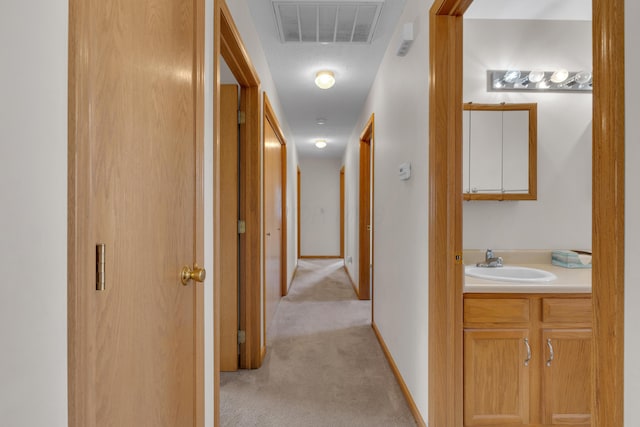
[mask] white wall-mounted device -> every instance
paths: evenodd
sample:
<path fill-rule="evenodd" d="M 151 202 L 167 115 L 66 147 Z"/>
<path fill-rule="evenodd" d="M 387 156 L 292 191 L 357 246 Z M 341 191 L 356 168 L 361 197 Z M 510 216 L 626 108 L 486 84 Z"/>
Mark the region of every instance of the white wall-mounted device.
<path fill-rule="evenodd" d="M 405 56 L 414 40 L 413 23 L 405 23 L 401 35 L 400 42 L 399 46 L 397 50 L 397 56 Z"/>
<path fill-rule="evenodd" d="M 409 180 L 411 175 L 411 164 L 407 162 L 406 162 L 399 165 L 398 174 L 399 178 L 404 181 Z"/>

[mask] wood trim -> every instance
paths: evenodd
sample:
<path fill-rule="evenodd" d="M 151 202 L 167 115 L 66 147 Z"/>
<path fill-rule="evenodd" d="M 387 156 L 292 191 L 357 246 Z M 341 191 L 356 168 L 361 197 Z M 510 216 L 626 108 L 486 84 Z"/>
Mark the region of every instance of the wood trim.
<path fill-rule="evenodd" d="M 485 104 L 465 103 L 462 110 L 469 111 L 529 111 L 529 138 L 528 155 L 529 165 L 528 186 L 529 190 L 527 194 L 517 193 L 463 193 L 463 200 L 497 200 L 501 201 L 508 200 L 537 200 L 537 115 L 537 103 Z"/>
<path fill-rule="evenodd" d="M 214 318 L 214 349 L 216 364 L 219 358 L 219 298 L 220 280 L 219 273 L 221 247 L 218 239 L 220 227 L 219 205 L 220 201 L 219 156 L 220 132 L 219 100 L 220 70 L 220 55 L 224 58 L 241 87 L 240 107 L 245 113 L 245 123 L 240 125 L 240 218 L 245 220 L 246 232 L 240 236 L 240 328 L 246 332 L 246 342 L 240 345 L 240 368 L 259 368 L 262 362 L 261 349 L 261 285 L 262 281 L 261 268 L 261 211 L 260 207 L 261 193 L 261 169 L 262 149 L 260 127 L 260 81 L 248 55 L 229 10 L 224 0 L 214 0 L 214 75 L 215 87 L 214 98 L 215 166 L 214 189 L 215 193 L 214 220 Z M 219 422 L 219 365 L 215 372 L 216 401 L 215 422 Z"/>
<path fill-rule="evenodd" d="M 387 346 L 374 322 L 372 322 L 371 326 L 383 352 L 395 377 L 406 400 L 410 410 L 416 422 L 419 427 L 426 427 L 426 424 L 420 413 L 414 400 L 397 366 Z"/>
<path fill-rule="evenodd" d="M 368 226 L 373 227 L 373 212 L 371 208 L 373 201 L 373 187 L 374 127 L 374 115 L 372 113 L 360 136 L 359 173 L 359 260 L 358 264 L 359 272 L 359 281 L 357 293 L 359 299 L 364 300 L 370 300 L 373 289 L 372 271 L 370 271 L 370 265 L 373 266 L 372 258 L 373 250 L 373 232 L 369 233 Z M 369 285 L 371 282 L 371 289 Z"/>
<path fill-rule="evenodd" d="M 301 167 L 297 166 L 297 259 L 301 258 L 301 200 L 301 173 L 300 168 Z"/>
<path fill-rule="evenodd" d="M 344 251 L 345 229 L 345 168 L 343 165 L 340 171 L 340 257 L 344 259 Z"/>
<path fill-rule="evenodd" d="M 269 122 L 281 145 L 281 181 L 282 185 L 281 208 L 282 225 L 281 230 L 281 296 L 286 296 L 288 291 L 287 262 L 287 201 L 286 197 L 287 193 L 287 154 L 286 141 L 280 125 L 266 92 L 263 92 L 263 99 L 264 123 Z M 264 167 L 264 158 L 263 160 L 263 169 Z M 264 202 L 263 204 L 263 212 L 264 210 Z"/>
<path fill-rule="evenodd" d="M 593 58 L 594 80 L 593 105 L 593 251 L 595 260 L 592 275 L 594 349 L 592 363 L 594 385 L 592 394 L 593 426 L 623 425 L 624 385 L 624 185 L 625 181 L 624 170 L 624 0 L 594 0 L 593 5 Z M 459 235 L 461 224 L 456 207 L 459 202 L 458 165 L 446 146 L 455 152 L 462 139 L 455 135 L 461 121 L 455 111 L 460 104 L 462 22 L 460 18 L 472 0 L 436 0 L 430 12 L 430 212 L 429 241 L 429 425 L 460 426 L 462 413 L 462 382 L 460 315 L 462 279 L 461 269 L 452 262 L 455 251 L 461 249 Z"/>
<path fill-rule="evenodd" d="M 281 198 L 282 208 L 282 221 L 281 230 L 282 234 L 281 241 L 281 264 L 282 276 L 281 295 L 285 297 L 288 293 L 288 231 L 287 208 L 287 158 L 287 147 L 283 140 L 281 155 L 281 172 L 282 194 Z"/>
<path fill-rule="evenodd" d="M 300 259 L 339 259 L 341 258 L 340 255 L 303 255 L 305 256 L 300 256 Z"/>
<path fill-rule="evenodd" d="M 205 25 L 206 17 L 204 0 L 194 0 L 194 40 L 194 101 L 195 121 L 194 125 L 195 155 L 195 181 L 196 185 L 195 198 L 195 232 L 194 251 L 196 262 L 200 265 L 205 265 L 205 245 L 204 241 L 205 215 L 204 173 L 205 161 L 205 143 L 204 139 L 205 117 Z M 195 390 L 194 415 L 195 425 L 201 427 L 205 426 L 205 357 L 204 308 L 205 310 L 204 286 L 195 286 L 195 325 L 194 329 L 195 339 L 194 347 L 195 359 Z"/>
<path fill-rule="evenodd" d="M 221 14 L 219 10 L 219 0 L 214 0 L 214 39 L 213 56 L 214 98 L 213 102 L 214 140 L 214 165 L 213 228 L 214 237 L 213 260 L 214 269 L 213 274 L 213 317 L 214 329 L 213 333 L 214 369 L 214 415 L 213 426 L 220 426 L 220 374 L 221 342 L 221 312 L 220 308 L 221 288 L 221 240 L 215 236 L 220 236 L 221 222 L 220 154 L 220 142 L 221 138 L 220 131 L 221 116 L 220 87 L 220 51 L 221 39 L 220 28 Z"/>
<path fill-rule="evenodd" d="M 69 426 L 90 426 L 95 412 L 95 400 L 91 384 L 95 384 L 95 373 L 90 367 L 90 350 L 93 339 L 88 332 L 94 329 L 94 316 L 89 315 L 91 311 L 89 296 L 79 284 L 91 282 L 92 272 L 84 254 L 90 253 L 89 242 L 96 239 L 82 236 L 92 236 L 89 205 L 91 174 L 90 168 L 82 167 L 90 163 L 90 150 L 83 142 L 89 137 L 89 113 L 88 109 L 89 85 L 84 77 L 88 71 L 86 65 L 82 60 L 82 52 L 87 50 L 89 43 L 86 36 L 91 30 L 88 26 L 88 5 L 83 1 L 73 0 L 69 2 L 68 108 L 68 219 L 67 263 L 68 275 L 67 309 L 68 347 L 68 408 Z"/>
<path fill-rule="evenodd" d="M 462 314 L 462 266 L 455 264 L 455 254 L 462 251 L 461 213 L 462 191 L 462 80 L 462 18 L 458 16 L 444 16 L 445 13 L 462 15 L 461 2 L 456 0 L 436 0 L 431 9 L 430 18 L 430 80 L 429 174 L 430 178 L 429 211 L 429 425 L 455 427 L 462 426 L 463 357 Z"/>
<path fill-rule="evenodd" d="M 624 425 L 624 305 L 625 215 L 625 141 L 624 4 L 624 0 L 593 0 L 593 13 L 593 122 L 592 243 L 594 262 L 592 274 L 593 316 L 593 357 L 592 418 L 594 426 Z"/>

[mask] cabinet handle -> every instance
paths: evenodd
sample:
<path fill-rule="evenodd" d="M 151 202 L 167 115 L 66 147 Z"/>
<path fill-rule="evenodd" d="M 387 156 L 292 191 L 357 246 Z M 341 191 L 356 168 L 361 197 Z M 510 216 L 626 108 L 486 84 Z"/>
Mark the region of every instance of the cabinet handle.
<path fill-rule="evenodd" d="M 554 351 L 551 340 L 549 337 L 547 340 L 547 345 L 549 349 L 549 358 L 546 362 L 546 366 L 549 367 L 551 366 L 552 362 L 554 359 Z"/>
<path fill-rule="evenodd" d="M 527 350 L 527 357 L 524 361 L 524 366 L 526 366 L 528 367 L 532 356 L 531 355 L 531 348 L 529 344 L 528 338 L 524 338 L 524 342 Z"/>

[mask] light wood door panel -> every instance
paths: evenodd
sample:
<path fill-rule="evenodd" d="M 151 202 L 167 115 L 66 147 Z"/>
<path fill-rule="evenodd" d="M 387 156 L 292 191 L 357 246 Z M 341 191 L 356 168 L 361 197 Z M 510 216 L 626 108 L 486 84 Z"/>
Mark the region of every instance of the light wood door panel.
<path fill-rule="evenodd" d="M 220 371 L 236 371 L 238 367 L 238 241 L 238 193 L 239 189 L 238 174 L 238 114 L 239 100 L 238 85 L 220 85 L 220 103 L 221 107 L 220 128 L 220 176 L 221 184 L 220 205 L 221 225 L 220 234 L 222 251 L 220 255 L 221 262 L 220 317 Z"/>
<path fill-rule="evenodd" d="M 264 202 L 265 206 L 265 323 L 265 329 L 270 325 L 282 295 L 281 281 L 282 277 L 282 225 L 283 221 L 282 214 L 282 199 L 283 195 L 282 180 L 282 146 L 270 122 L 265 120 L 264 124 L 265 164 L 264 168 L 265 184 Z"/>
<path fill-rule="evenodd" d="M 542 332 L 542 344 L 545 350 L 545 362 L 543 368 L 542 396 L 543 402 L 543 424 L 548 425 L 591 426 L 591 379 L 592 329 L 584 329 L 567 330 L 559 329 L 549 329 Z M 553 349 L 553 360 L 551 360 L 551 349 Z"/>
<path fill-rule="evenodd" d="M 76 203 L 88 206 L 85 220 L 89 233 L 77 237 L 85 248 L 103 242 L 106 246 L 106 290 L 99 292 L 92 288 L 92 282 L 76 284 L 88 306 L 82 309 L 92 320 L 77 318 L 87 342 L 78 343 L 79 356 L 86 364 L 72 366 L 83 371 L 73 374 L 86 379 L 85 389 L 73 387 L 71 404 L 86 408 L 86 419 L 77 424 L 102 426 L 167 425 L 193 426 L 197 423 L 197 307 L 198 301 L 196 285 L 184 286 L 180 280 L 181 267 L 194 264 L 197 254 L 196 228 L 198 183 L 196 111 L 198 93 L 194 57 L 196 50 L 196 3 L 192 0 L 158 0 L 143 2 L 102 0 L 73 5 L 74 46 L 83 46 L 82 58 L 71 71 L 76 87 L 78 119 L 76 144 L 88 151 L 87 163 L 79 163 L 78 168 L 89 168 L 89 192 Z M 83 418 L 74 412 L 70 417 L 72 425 Z M 95 264 L 93 253 L 82 258 Z"/>
<path fill-rule="evenodd" d="M 529 423 L 529 409 L 530 393 L 529 388 L 530 374 L 529 367 L 524 364 L 528 356 L 525 341 L 528 337 L 528 329 L 496 329 L 494 330 L 464 330 L 464 426 L 472 426 L 513 424 L 520 425 Z"/>

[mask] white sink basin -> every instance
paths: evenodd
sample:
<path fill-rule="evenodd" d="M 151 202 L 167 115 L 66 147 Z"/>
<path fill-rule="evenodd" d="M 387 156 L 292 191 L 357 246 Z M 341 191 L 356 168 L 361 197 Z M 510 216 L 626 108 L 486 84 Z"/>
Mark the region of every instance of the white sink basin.
<path fill-rule="evenodd" d="M 557 279 L 556 275 L 547 271 L 533 268 L 515 266 L 489 267 L 465 266 L 465 273 L 466 275 L 487 280 L 493 280 L 510 282 L 529 283 L 540 283 L 551 282 Z"/>

